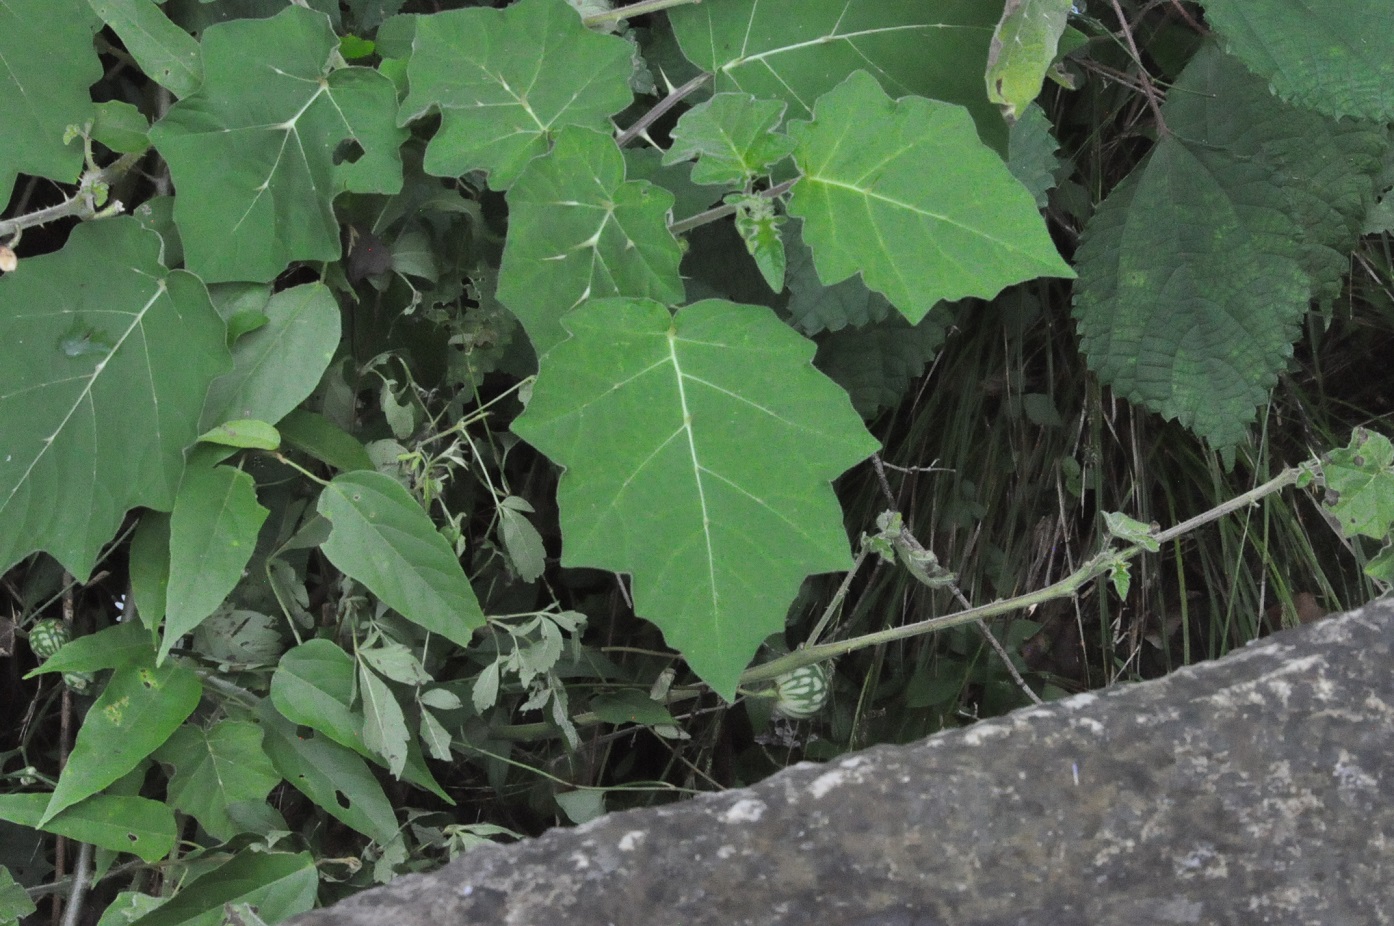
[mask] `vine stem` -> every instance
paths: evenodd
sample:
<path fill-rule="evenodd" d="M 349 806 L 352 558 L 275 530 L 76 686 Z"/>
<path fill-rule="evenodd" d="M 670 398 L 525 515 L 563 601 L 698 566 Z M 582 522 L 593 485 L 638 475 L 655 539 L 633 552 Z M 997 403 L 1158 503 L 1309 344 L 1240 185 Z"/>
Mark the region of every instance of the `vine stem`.
<path fill-rule="evenodd" d="M 94 171 L 85 171 L 79 181 L 79 190 L 68 199 L 56 205 L 0 222 L 0 238 L 9 237 L 17 238 L 24 230 L 68 217 L 74 217 L 85 220 L 119 214 L 124 208 L 119 200 L 99 209 L 95 207 L 92 198 L 94 188 L 100 184 L 109 184 L 123 176 L 143 157 L 142 153 L 124 155 L 108 166 Z"/>

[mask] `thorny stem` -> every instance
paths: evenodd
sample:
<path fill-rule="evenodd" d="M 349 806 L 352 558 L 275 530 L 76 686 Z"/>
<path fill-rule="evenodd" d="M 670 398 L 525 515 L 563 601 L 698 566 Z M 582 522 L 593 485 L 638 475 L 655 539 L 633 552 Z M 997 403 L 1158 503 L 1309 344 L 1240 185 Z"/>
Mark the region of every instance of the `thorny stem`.
<path fill-rule="evenodd" d="M 739 209 L 736 203 L 721 205 L 673 223 L 668 228 L 673 235 L 680 235 L 693 229 L 733 214 Z M 761 191 L 755 194 L 767 198 L 772 199 L 782 195 L 786 192 L 797 182 L 796 178 L 781 183 L 767 190 Z"/>
<path fill-rule="evenodd" d="M 603 12 L 582 17 L 583 23 L 588 27 L 611 22 L 616 22 L 678 6 L 699 4 L 703 0 L 641 0 L 635 3 Z"/>
<path fill-rule="evenodd" d="M 79 181 L 79 189 L 69 199 L 50 207 L 0 222 L 0 238 L 16 237 L 26 229 L 39 226 L 65 217 L 76 217 L 81 220 L 86 220 L 118 214 L 123 210 L 122 204 L 116 200 L 98 210 L 92 199 L 93 190 L 100 184 L 110 184 L 124 175 L 143 157 L 143 152 L 124 155 L 110 165 L 95 171 L 85 171 Z"/>
<path fill-rule="evenodd" d="M 622 148 L 638 137 L 661 116 L 711 78 L 710 74 L 704 72 L 675 88 L 661 101 L 646 113 L 636 122 L 616 137 L 617 145 Z"/>

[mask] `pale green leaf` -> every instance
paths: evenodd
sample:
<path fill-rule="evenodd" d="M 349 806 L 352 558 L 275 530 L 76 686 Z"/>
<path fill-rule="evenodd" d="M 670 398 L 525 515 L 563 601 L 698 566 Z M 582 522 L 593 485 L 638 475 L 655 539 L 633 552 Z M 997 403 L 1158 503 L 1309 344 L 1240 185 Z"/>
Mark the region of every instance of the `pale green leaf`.
<path fill-rule="evenodd" d="M 384 642 L 377 646 L 358 649 L 358 658 L 386 678 L 405 685 L 418 686 L 430 683 L 432 679 L 411 649 L 399 643 Z"/>
<path fill-rule="evenodd" d="M 274 426 L 263 421 L 248 419 L 226 421 L 199 436 L 200 442 L 235 448 L 274 451 L 280 447 L 280 435 Z"/>
<path fill-rule="evenodd" d="M 1249 69 L 1269 83 L 1281 98 L 1335 117 L 1350 115 L 1383 121 L 1394 120 L 1394 30 L 1391 26 L 1391 7 L 1386 0 L 1203 0 L 1209 25 L 1219 34 L 1227 50 L 1239 57 Z"/>
<path fill-rule="evenodd" d="M 309 727 L 325 734 L 331 739 L 360 753 L 367 752 L 362 737 L 362 717 L 351 708 L 354 692 L 355 660 L 328 639 L 308 640 L 283 655 L 272 678 L 270 696 L 277 710 L 293 723 Z"/>
<path fill-rule="evenodd" d="M 219 867 L 182 884 L 178 893 L 159 907 L 134 921 L 130 926 L 222 926 L 225 922 L 225 908 L 229 905 L 252 904 L 265 922 L 276 923 L 313 908 L 319 887 L 319 877 L 314 856 L 308 852 L 294 854 L 246 850 Z"/>
<path fill-rule="evenodd" d="M 50 798 L 47 793 L 0 795 L 0 819 L 65 837 L 117 853 L 129 852 L 150 863 L 157 862 L 166 856 L 175 845 L 175 821 L 173 811 L 163 803 L 136 796 L 96 794 L 65 810 L 40 825 Z"/>
<path fill-rule="evenodd" d="M 611 138 L 575 127 L 560 133 L 551 154 L 533 162 L 508 192 L 509 226 L 499 277 L 497 297 L 521 321 L 540 357 L 566 336 L 559 318 L 586 299 L 613 296 L 648 297 L 671 304 L 683 300 L 683 290 L 678 268 L 682 256 L 677 242 L 667 228 L 667 215 L 674 199 L 667 191 L 643 181 L 625 181 L 625 161 Z"/>
<path fill-rule="evenodd" d="M 757 195 L 732 194 L 738 207 L 734 219 L 735 226 L 757 266 L 763 279 L 775 294 L 784 291 L 787 266 L 787 257 L 780 228 L 786 221 L 785 217 L 777 214 L 774 204 L 769 198 Z"/>
<path fill-rule="evenodd" d="M 340 342 L 340 310 L 328 288 L 319 282 L 281 290 L 257 308 L 267 321 L 233 344 L 233 370 L 212 383 L 203 410 L 202 425 L 206 430 L 228 420 L 255 419 L 275 425 L 314 391 Z"/>
<path fill-rule="evenodd" d="M 176 642 L 214 612 L 242 578 L 242 574 L 255 548 L 257 535 L 269 512 L 257 502 L 256 486 L 248 474 L 224 465 L 211 468 L 189 467 L 171 514 L 170 537 L 171 559 L 164 629 L 158 660 L 162 662 Z"/>
<path fill-rule="evenodd" d="M 437 718 L 429 710 L 421 710 L 420 737 L 425 744 L 430 755 L 440 761 L 452 761 L 451 743 L 452 739 L 450 734 Z"/>
<path fill-rule="evenodd" d="M 175 213 L 189 268 L 207 282 L 272 280 L 293 260 L 336 260 L 340 255 L 340 232 L 331 202 L 339 191 L 394 193 L 401 185 L 400 145 L 407 134 L 396 127 L 395 89 L 385 77 L 368 68 L 331 68 L 338 42 L 325 15 L 292 4 L 272 19 L 234 21 L 210 26 L 202 36 L 205 81 L 196 93 L 180 101 L 151 129 L 150 138 L 168 164 L 177 190 Z M 358 159 L 336 157 L 336 148 L 347 141 L 363 149 Z"/>
<path fill-rule="evenodd" d="M 208 834 L 225 842 L 242 831 L 228 815 L 228 806 L 239 801 L 261 802 L 281 780 L 263 749 L 261 727 L 248 721 L 223 720 L 207 727 L 186 724 L 180 727 L 154 755 L 156 760 L 174 767 L 167 790 L 167 799 L 171 806 L 194 817 Z"/>
<path fill-rule="evenodd" d="M 774 130 L 782 123 L 786 106 L 781 100 L 759 100 L 745 93 L 720 93 L 684 113 L 672 130 L 672 145 L 661 160 L 665 166 L 697 158 L 691 177 L 696 184 L 740 187 L 768 171 L 770 167 L 790 154 L 794 140 Z"/>
<path fill-rule="evenodd" d="M 317 510 L 334 524 L 328 540 L 322 545 L 323 552 L 338 568 L 364 584 L 376 596 L 410 621 L 463 647 L 468 647 L 473 630 L 484 625 L 484 616 L 457 558 L 421 507 L 401 485 L 383 474 L 359 471 L 339 475 L 322 491 Z"/>
<path fill-rule="evenodd" d="M 500 506 L 499 511 L 499 536 L 511 562 L 520 579 L 526 582 L 536 581 L 545 569 L 545 549 L 541 536 L 525 515 L 507 506 Z"/>
<path fill-rule="evenodd" d="M 849 546 L 829 481 L 876 448 L 843 393 L 810 366 L 813 347 L 765 308 L 709 300 L 681 309 L 676 316 L 650 300 L 606 299 L 589 302 L 566 318 L 573 336 L 546 356 L 529 404 L 513 430 L 565 468 L 558 492 L 563 539 L 562 564 L 632 573 L 636 612 L 657 624 L 698 674 L 724 696 L 733 696 L 736 680 L 763 639 L 782 628 L 787 608 L 807 574 L 849 568 Z"/>
<path fill-rule="evenodd" d="M 195 91 L 202 82 L 202 62 L 198 42 L 170 20 L 153 0 L 87 0 L 93 11 L 117 34 L 125 48 L 147 77 L 180 98 L 187 97 Z"/>
<path fill-rule="evenodd" d="M 477 7 L 418 18 L 408 72 L 410 91 L 401 108 L 406 122 L 438 108 L 442 125 L 428 145 L 424 166 L 430 174 L 454 177 L 476 169 L 488 171 L 492 188 L 508 190 L 531 159 L 547 152 L 549 141 L 563 126 L 581 126 L 606 133 L 612 129 L 608 118 L 632 102 L 629 80 L 632 69 L 632 46 L 621 38 L 591 33 L 565 0 L 522 0 L 501 10 Z"/>
<path fill-rule="evenodd" d="M 155 655 L 154 644 L 150 632 L 140 623 L 132 621 L 114 625 L 95 632 L 77 637 L 66 644 L 40 666 L 29 673 L 26 677 L 55 672 L 93 672 L 115 668 L 128 668 L 152 663 Z"/>
<path fill-rule="evenodd" d="M 225 603 L 199 624 L 192 636 L 192 649 L 208 660 L 226 663 L 239 667 L 253 667 L 274 666 L 286 647 L 282 618 L 257 611 L 232 607 Z"/>
<path fill-rule="evenodd" d="M 358 672 L 364 717 L 363 728 L 363 740 L 368 749 L 380 757 L 394 776 L 400 778 L 406 763 L 409 734 L 402 709 L 389 688 L 376 674 L 360 662 Z"/>
<path fill-rule="evenodd" d="M 918 98 L 889 99 L 866 72 L 858 71 L 817 102 L 814 121 L 791 124 L 790 133 L 797 142 L 795 158 L 804 175 L 793 190 L 788 212 L 804 219 L 803 234 L 823 283 L 834 284 L 860 271 L 867 285 L 883 293 L 911 322 L 917 322 L 939 301 L 975 296 L 990 298 L 1008 285 L 1042 276 L 1074 277 L 1058 253 L 1029 192 L 1009 173 L 999 157 L 979 141 L 962 107 Z"/>
<path fill-rule="evenodd" d="M 133 105 L 119 101 L 107 101 L 97 105 L 91 134 L 93 139 L 119 153 L 139 153 L 149 147 L 148 131 L 149 123 L 145 116 Z"/>
<path fill-rule="evenodd" d="M 989 100 L 1001 106 L 1009 122 L 1015 120 L 1040 93 L 1046 73 L 1055 59 L 1059 42 L 1073 5 L 1073 0 L 1006 0 L 1002 15 L 991 40 L 985 76 Z"/>
<path fill-rule="evenodd" d="M 738 90 L 766 99 L 782 99 L 790 105 L 790 118 L 809 118 L 816 100 L 854 70 L 865 69 L 893 96 L 916 95 L 968 106 L 984 140 L 999 150 L 1005 148 L 1006 127 L 998 111 L 987 99 L 982 84 L 989 44 L 1003 7 L 1001 0 L 718 0 L 672 9 L 668 14 L 684 54 L 700 68 L 715 75 L 716 92 Z"/>
<path fill-rule="evenodd" d="M 85 717 L 68 760 L 39 825 L 44 825 L 65 809 L 94 794 L 126 774 L 162 744 L 196 707 L 203 691 L 198 675 L 184 666 L 170 663 L 158 668 L 143 666 L 118 668 Z"/>
<path fill-rule="evenodd" d="M 103 67 L 93 46 L 93 35 L 102 25 L 83 0 L 5 0 L 0 6 L 0 127 L 0 204 L 9 202 L 16 174 L 21 173 L 74 183 L 83 167 L 82 145 L 63 142 L 68 125 L 81 126 L 93 117 L 93 103 L 88 88 L 102 77 Z"/>
<path fill-rule="evenodd" d="M 157 261 L 161 240 L 128 217 L 78 224 L 62 251 L 26 260 L 23 272 L 0 277 L 0 344 L 7 345 L 6 362 L 0 365 L 0 533 L 0 572 L 35 549 L 48 552 L 81 580 L 90 574 L 100 547 L 111 539 L 127 509 L 138 506 L 169 510 L 184 468 L 184 449 L 196 439 L 198 411 L 210 381 L 228 367 L 223 324 L 213 310 L 203 285 L 189 273 L 166 271 Z"/>
<path fill-rule="evenodd" d="M 16 882 L 7 867 L 0 865 L 0 924 L 16 924 L 30 915 L 37 909 L 25 890 L 24 886 Z"/>
<path fill-rule="evenodd" d="M 1394 522 L 1394 446 L 1384 435 L 1360 428 L 1355 431 L 1348 446 L 1332 452 L 1322 467 L 1323 480 L 1335 499 L 1328 505 L 1347 537 L 1362 535 L 1379 540 L 1389 535 Z"/>

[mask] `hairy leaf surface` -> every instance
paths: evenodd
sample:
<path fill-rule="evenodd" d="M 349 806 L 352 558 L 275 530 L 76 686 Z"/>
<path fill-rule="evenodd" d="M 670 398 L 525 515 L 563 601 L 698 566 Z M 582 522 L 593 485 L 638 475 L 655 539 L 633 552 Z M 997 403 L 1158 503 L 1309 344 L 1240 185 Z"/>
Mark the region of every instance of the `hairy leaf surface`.
<path fill-rule="evenodd" d="M 986 98 L 982 83 L 989 43 L 1004 6 L 999 0 L 724 0 L 676 8 L 668 13 L 683 53 L 695 64 L 716 76 L 716 91 L 740 90 L 761 98 L 786 100 L 795 119 L 811 116 L 816 98 L 830 90 L 848 73 L 862 68 L 871 72 L 889 95 L 916 95 L 957 103 L 969 108 L 984 139 L 997 148 L 1005 147 L 1006 128 L 997 109 Z"/>
<path fill-rule="evenodd" d="M 867 73 L 858 71 L 818 101 L 814 121 L 792 123 L 789 131 L 796 141 L 795 159 L 804 175 L 794 187 L 788 211 L 804 220 L 803 237 L 812 250 L 818 274 L 825 284 L 834 284 L 859 271 L 868 286 L 883 293 L 912 323 L 920 320 L 937 302 L 970 296 L 991 297 L 1008 285 L 1041 276 L 1074 276 L 1056 251 L 1030 193 L 1011 175 L 998 156 L 980 142 L 962 107 L 911 97 L 892 102 Z"/>
<path fill-rule="evenodd" d="M 1380 120 L 1394 119 L 1394 32 L 1388 0 L 1202 0 L 1210 25 L 1219 33 L 1227 49 L 1270 84 L 1282 99 L 1335 116 L 1351 115 Z"/>
<path fill-rule="evenodd" d="M 213 310 L 204 287 L 192 274 L 166 271 L 157 261 L 161 240 L 128 217 L 78 225 L 63 251 L 25 261 L 24 271 L 0 278 L 0 343 L 8 348 L 0 373 L 0 433 L 5 437 L 0 459 L 0 571 L 34 550 L 46 550 L 81 580 L 89 576 L 100 547 L 111 538 L 126 510 L 140 505 L 169 511 L 184 468 L 183 450 L 197 437 L 198 412 L 210 381 L 229 367 L 223 324 Z"/>
<path fill-rule="evenodd" d="M 242 20 L 210 26 L 203 35 L 204 82 L 198 92 L 176 104 L 151 130 L 150 138 L 168 163 L 176 186 L 175 217 L 183 242 L 188 268 L 209 283 L 234 280 L 270 281 L 293 260 L 334 260 L 340 256 L 340 231 L 331 203 L 340 191 L 394 193 L 402 183 L 400 146 L 408 134 L 396 126 L 396 91 L 389 80 L 370 68 L 332 68 L 338 42 L 325 15 L 292 5 L 270 20 Z M 358 147 L 359 157 L 347 157 L 340 143 Z"/>
<path fill-rule="evenodd" d="M 428 145 L 424 169 L 437 176 L 457 176 L 476 169 L 488 171 L 493 189 L 508 190 L 531 159 L 546 152 L 552 136 L 565 125 L 581 126 L 601 132 L 610 131 L 609 117 L 631 103 L 632 46 L 620 38 L 590 32 L 566 0 L 524 0 L 501 10 L 476 7 L 419 18 L 408 70 L 410 91 L 401 108 L 405 122 L 438 108 L 442 125 Z"/>
<path fill-rule="evenodd" d="M 499 276 L 498 299 L 520 319 L 539 357 L 566 337 L 560 317 L 585 299 L 612 296 L 648 297 L 673 304 L 683 299 L 683 290 L 678 268 L 682 256 L 677 242 L 666 226 L 673 199 L 670 193 L 645 181 L 626 181 L 624 157 L 609 137 L 575 128 L 562 131 L 551 154 L 532 163 L 508 193 L 510 227 Z"/>
<path fill-rule="evenodd" d="M 559 486 L 564 563 L 633 574 L 636 611 L 657 624 L 698 674 L 725 697 L 734 694 L 736 680 L 764 638 L 782 627 L 787 606 L 808 574 L 849 568 L 848 541 L 829 481 L 876 448 L 842 392 L 810 366 L 813 347 L 765 308 L 707 299 L 673 314 L 651 300 L 605 299 L 588 302 L 565 320 L 573 336 L 547 355 L 526 412 L 514 424 L 514 431 L 567 469 Z"/>

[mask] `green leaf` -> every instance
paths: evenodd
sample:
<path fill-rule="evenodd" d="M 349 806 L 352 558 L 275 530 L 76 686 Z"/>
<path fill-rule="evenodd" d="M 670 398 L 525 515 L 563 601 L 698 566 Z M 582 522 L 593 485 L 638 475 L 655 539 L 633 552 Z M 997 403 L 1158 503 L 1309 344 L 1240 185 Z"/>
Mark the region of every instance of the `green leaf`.
<path fill-rule="evenodd" d="M 1120 512 L 1105 512 L 1104 516 L 1107 529 L 1110 535 L 1131 544 L 1136 545 L 1149 552 L 1159 552 L 1159 542 L 1154 536 L 1159 529 L 1156 524 L 1145 524 Z M 1126 595 L 1126 591 L 1121 591 L 1120 595 Z"/>
<path fill-rule="evenodd" d="M 884 296 L 867 288 L 860 276 L 854 275 L 830 286 L 824 286 L 814 265 L 812 252 L 803 241 L 801 221 L 789 224 L 784 235 L 787 257 L 786 275 L 789 298 L 786 308 L 797 327 L 809 336 L 826 330 L 835 332 L 848 326 L 860 327 L 897 315 Z"/>
<path fill-rule="evenodd" d="M 225 421 L 198 437 L 198 441 L 227 447 L 273 451 L 280 447 L 280 436 L 275 427 L 263 421 L 247 419 Z"/>
<path fill-rule="evenodd" d="M 1394 471 L 1390 468 L 1394 460 L 1394 446 L 1387 437 L 1361 428 L 1355 431 L 1348 446 L 1332 452 L 1322 466 L 1322 473 L 1327 489 L 1336 495 L 1329 507 L 1348 537 L 1363 535 L 1379 540 L 1386 537 L 1394 524 Z"/>
<path fill-rule="evenodd" d="M 284 653 L 271 680 L 270 698 L 277 710 L 291 722 L 317 730 L 335 741 L 360 753 L 368 752 L 362 737 L 362 717 L 353 710 L 355 660 L 329 640 L 310 640 Z"/>
<path fill-rule="evenodd" d="M 162 663 L 173 645 L 217 609 L 240 580 L 255 548 L 257 535 L 269 512 L 257 502 L 256 487 L 249 474 L 224 465 L 211 468 L 189 467 L 171 515 L 171 561 L 163 635 L 158 658 Z"/>
<path fill-rule="evenodd" d="M 964 109 L 919 97 L 890 101 L 867 73 L 858 71 L 817 102 L 814 121 L 791 124 L 790 133 L 796 141 L 795 159 L 804 175 L 793 189 L 788 212 L 803 219 L 803 239 L 811 247 L 818 275 L 826 285 L 836 283 L 859 271 L 868 286 L 883 293 L 912 322 L 917 322 L 939 301 L 974 296 L 990 298 L 1008 285 L 1041 276 L 1073 277 L 1073 273 L 1059 256 L 1030 194 L 1009 173 L 999 157 L 979 141 Z"/>
<path fill-rule="evenodd" d="M 51 795 L 40 793 L 0 795 L 0 819 L 65 837 L 118 853 L 130 852 L 149 863 L 156 863 L 173 849 L 176 832 L 173 811 L 163 803 L 135 796 L 98 794 L 88 798 L 42 823 Z"/>
<path fill-rule="evenodd" d="M 117 35 L 145 75 L 180 98 L 190 96 L 203 81 L 202 62 L 198 42 L 189 34 L 169 20 L 157 4 L 148 0 L 87 0 L 92 9 Z"/>
<path fill-rule="evenodd" d="M 406 763 L 409 734 L 402 709 L 387 684 L 364 664 L 360 662 L 357 669 L 364 712 L 363 740 L 368 749 L 382 758 L 394 777 L 400 778 Z"/>
<path fill-rule="evenodd" d="M 365 585 L 373 594 L 413 623 L 467 648 L 473 631 L 485 624 L 484 616 L 457 558 L 421 507 L 401 485 L 389 477 L 375 472 L 352 472 L 339 475 L 321 493 L 317 511 L 331 521 L 334 527 L 321 549 L 333 564 Z"/>
<path fill-rule="evenodd" d="M 488 171 L 493 189 L 508 190 L 531 160 L 547 151 L 549 141 L 563 126 L 579 126 L 602 132 L 611 132 L 609 117 L 631 104 L 632 45 L 620 38 L 591 33 L 565 0 L 523 0 L 501 10 L 476 8 L 444 12 L 418 18 L 408 72 L 410 91 L 401 107 L 404 123 L 437 108 L 441 113 L 441 126 L 427 148 L 424 168 L 432 175 L 454 177 L 475 169 Z"/>
<path fill-rule="evenodd" d="M 279 429 L 282 437 L 288 444 L 341 471 L 372 470 L 373 464 L 361 442 L 321 415 L 297 408 L 279 422 Z"/>
<path fill-rule="evenodd" d="M 786 106 L 780 100 L 758 100 L 747 93 L 720 93 L 683 114 L 672 131 L 672 144 L 661 162 L 666 166 L 694 158 L 698 161 L 692 171 L 692 182 L 699 184 L 739 187 L 768 172 L 769 167 L 791 154 L 794 140 L 774 130 L 781 124 Z"/>
<path fill-rule="evenodd" d="M 397 823 L 392 806 L 370 769 L 359 755 L 322 735 L 299 736 L 293 725 L 264 703 L 260 713 L 264 735 L 263 746 L 273 765 L 282 777 L 337 820 L 384 845 L 391 841 L 397 830 Z"/>
<path fill-rule="evenodd" d="M 22 884 L 16 883 L 7 867 L 0 865 L 0 924 L 7 926 L 18 923 L 37 910 Z"/>
<path fill-rule="evenodd" d="M 59 651 L 25 677 L 54 672 L 95 672 L 107 669 L 126 668 L 152 664 L 155 652 L 151 634 L 142 624 L 131 621 L 111 626 L 100 631 L 81 636 L 64 645 Z"/>
<path fill-rule="evenodd" d="M 854 407 L 864 418 L 869 419 L 882 409 L 891 407 L 898 403 L 943 345 L 947 326 L 952 322 L 952 316 L 942 304 L 913 325 L 897 314 L 856 328 L 849 327 L 832 333 L 820 340 L 814 364 L 831 379 L 848 392 Z"/>
<path fill-rule="evenodd" d="M 1394 29 L 1389 28 L 1390 7 L 1385 0 L 1203 0 L 1208 22 L 1222 38 L 1227 50 L 1241 59 L 1248 68 L 1267 82 L 1282 99 L 1335 116 L 1353 115 L 1383 121 L 1394 119 Z"/>
<path fill-rule="evenodd" d="M 171 806 L 194 817 L 211 837 L 226 842 L 242 830 L 228 816 L 228 806 L 239 801 L 261 802 L 281 780 L 262 747 L 262 730 L 258 725 L 245 721 L 224 720 L 207 727 L 187 724 L 180 727 L 154 755 L 155 760 L 175 767 L 168 784 L 167 799 Z"/>
<path fill-rule="evenodd" d="M 676 316 L 651 300 L 607 299 L 589 302 L 566 318 L 573 336 L 548 354 L 525 412 L 512 425 L 516 433 L 567 469 L 558 490 L 565 566 L 586 566 L 633 574 L 636 611 L 661 627 L 669 644 L 683 653 L 693 670 L 725 697 L 733 696 L 737 678 L 763 639 L 782 628 L 787 607 L 808 574 L 849 568 L 849 546 L 829 481 L 876 448 L 842 393 L 808 363 L 814 348 L 765 308 L 709 300 L 681 309 Z"/>
<path fill-rule="evenodd" d="M 669 16 L 683 53 L 700 68 L 715 75 L 715 91 L 740 90 L 760 98 L 785 100 L 794 118 L 808 118 L 816 100 L 851 72 L 862 68 L 872 72 L 887 92 L 895 96 L 916 95 L 968 106 L 985 141 L 1004 150 L 1007 130 L 997 109 L 985 97 L 982 81 L 991 36 L 1003 10 L 1001 0 L 879 0 L 870 3 L 845 0 L 723 0 L 669 10 Z"/>
<path fill-rule="evenodd" d="M 141 517 L 133 538 L 129 554 L 129 574 L 131 586 L 131 599 L 141 624 L 152 634 L 157 631 L 164 619 L 166 609 L 170 564 L 170 548 L 169 544 L 170 518 L 167 512 L 146 511 Z"/>
<path fill-rule="evenodd" d="M 209 26 L 202 36 L 205 81 L 196 93 L 175 104 L 149 135 L 168 164 L 177 190 L 175 215 L 183 241 L 188 268 L 210 283 L 232 280 L 270 281 L 293 260 L 336 260 L 340 255 L 340 232 L 331 201 L 341 191 L 392 193 L 401 187 L 400 146 L 407 134 L 396 127 L 395 91 L 390 81 L 369 68 L 332 68 L 338 42 L 325 16 L 293 4 L 271 19 L 235 21 Z M 360 158 L 336 160 L 336 147 L 349 139 L 363 150 Z"/>
<path fill-rule="evenodd" d="M 266 923 L 276 923 L 312 909 L 320 884 L 314 856 L 308 852 L 294 854 L 248 850 L 241 853 L 225 864 L 182 885 L 178 894 L 151 912 L 133 921 L 132 926 L 221 926 L 225 921 L 225 907 L 242 903 L 254 905 L 260 918 Z"/>
<path fill-rule="evenodd" d="M 1046 73 L 1056 58 L 1058 45 L 1074 0 L 1007 0 L 1002 15 L 991 41 L 985 76 L 989 100 L 1001 106 L 1009 122 L 1014 121 L 1040 93 Z"/>
<path fill-rule="evenodd" d="M 618 724 L 633 723 L 648 726 L 677 723 L 664 704 L 649 697 L 647 693 L 636 689 L 623 689 L 619 691 L 598 695 L 590 701 L 589 710 L 606 723 Z"/>
<path fill-rule="evenodd" d="M 309 396 L 318 384 L 341 340 L 340 310 L 327 286 L 316 282 L 277 292 L 260 309 L 267 322 L 235 342 L 232 350 L 234 369 L 212 383 L 204 407 L 201 426 L 208 429 L 229 420 L 255 419 L 275 425 Z"/>
<path fill-rule="evenodd" d="M 510 560 L 520 579 L 525 582 L 535 582 L 542 574 L 545 568 L 545 548 L 541 536 L 522 511 L 532 511 L 531 505 L 520 511 L 507 504 L 510 500 L 527 504 L 521 498 L 511 497 L 497 509 L 500 517 L 499 535 Z"/>
<path fill-rule="evenodd" d="M 0 277 L 0 343 L 10 347 L 0 368 L 0 433 L 5 437 L 0 459 L 0 572 L 35 550 L 47 551 L 80 580 L 89 576 L 100 547 L 112 538 L 126 510 L 140 505 L 168 511 L 184 468 L 183 450 L 195 439 L 197 414 L 209 381 L 228 367 L 222 326 L 200 281 L 188 273 L 167 271 L 156 262 L 161 240 L 127 217 L 77 225 L 63 251 L 26 260 L 23 272 Z"/>
<path fill-rule="evenodd" d="M 81 144 L 64 144 L 65 129 L 70 125 L 83 125 L 93 116 L 93 104 L 88 88 L 102 77 L 103 67 L 93 46 L 93 35 L 102 25 L 86 6 L 76 0 L 55 4 L 54 0 L 6 0 L 0 7 L 0 102 L 0 203 L 9 203 L 16 174 L 23 173 L 65 182 L 75 182 L 84 164 Z"/>
<path fill-rule="evenodd" d="M 786 219 L 776 213 L 774 204 L 769 198 L 757 195 L 734 194 L 727 200 L 736 202 L 737 210 L 734 219 L 735 226 L 765 281 L 774 293 L 780 293 L 784 290 L 787 265 L 787 257 L 780 230 Z"/>
<path fill-rule="evenodd" d="M 1075 258 L 1080 275 L 1074 310 L 1088 363 L 1120 396 L 1177 420 L 1218 448 L 1239 442 L 1292 353 L 1291 344 L 1313 295 L 1329 298 L 1338 293 L 1348 251 L 1371 199 L 1383 135 L 1356 122 L 1339 123 L 1281 104 L 1235 61 L 1211 46 L 1198 53 L 1178 79 L 1162 111 L 1171 129 L 1142 164 L 1107 197 L 1087 226 Z"/>
<path fill-rule="evenodd" d="M 502 259 L 497 297 L 521 321 L 539 357 L 567 336 L 559 318 L 587 298 L 610 296 L 648 297 L 671 304 L 683 300 L 683 289 L 678 269 L 681 257 L 679 246 L 666 226 L 673 199 L 667 191 L 643 181 L 626 181 L 624 159 L 611 139 L 597 133 L 575 128 L 560 132 L 551 155 L 533 162 L 508 192 L 509 230 Z"/>
<path fill-rule="evenodd" d="M 1010 172 L 1033 194 L 1038 210 L 1047 206 L 1047 194 L 1057 183 L 1055 173 L 1060 168 L 1060 158 L 1056 155 L 1060 145 L 1053 136 L 1051 123 L 1039 105 L 1030 105 L 1010 128 L 1007 165 Z"/>
<path fill-rule="evenodd" d="M 97 105 L 91 134 L 92 138 L 118 153 L 140 153 L 149 147 L 148 131 L 149 123 L 145 116 L 133 105 L 119 101 L 108 101 Z"/>
<path fill-rule="evenodd" d="M 189 669 L 171 662 L 161 667 L 118 667 L 80 726 L 73 749 L 39 825 L 43 826 L 59 813 L 98 792 L 126 774 L 158 748 L 196 707 L 203 691 L 199 677 Z"/>

